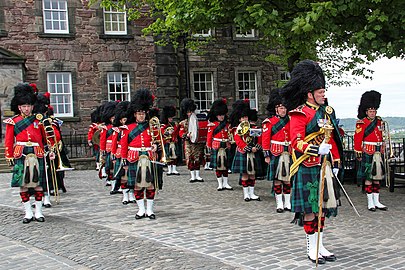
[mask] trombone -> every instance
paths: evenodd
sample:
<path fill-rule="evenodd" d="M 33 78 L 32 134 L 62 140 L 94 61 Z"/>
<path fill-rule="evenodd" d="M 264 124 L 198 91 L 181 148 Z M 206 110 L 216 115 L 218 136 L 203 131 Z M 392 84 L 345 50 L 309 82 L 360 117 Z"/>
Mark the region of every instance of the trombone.
<path fill-rule="evenodd" d="M 390 185 L 390 179 L 389 166 L 390 160 L 394 158 L 394 154 L 392 144 L 390 132 L 389 125 L 387 121 L 382 121 L 382 129 L 384 145 L 384 160 L 386 185 L 388 188 Z"/>
<path fill-rule="evenodd" d="M 152 138 L 152 143 L 158 142 L 160 144 L 162 151 L 162 156 L 160 160 L 160 162 L 165 164 L 167 163 L 166 152 L 164 146 L 163 138 L 161 130 L 161 125 L 159 119 L 155 116 L 149 120 L 149 125 Z"/>

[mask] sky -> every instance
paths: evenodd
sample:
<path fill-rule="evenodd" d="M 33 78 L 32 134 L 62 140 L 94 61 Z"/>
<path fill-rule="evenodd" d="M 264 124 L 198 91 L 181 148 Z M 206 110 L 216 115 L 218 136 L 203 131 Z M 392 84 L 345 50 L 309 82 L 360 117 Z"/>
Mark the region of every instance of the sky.
<path fill-rule="evenodd" d="M 354 84 L 350 86 L 345 86 L 339 87 L 335 86 L 331 86 L 327 89 L 326 96 L 330 105 L 335 109 L 337 118 L 357 118 L 357 111 L 361 96 L 365 92 L 371 90 L 375 90 L 381 93 L 381 105 L 376 114 L 382 117 L 405 117 L 405 60 L 394 58 L 390 59 L 384 58 L 373 63 L 368 67 L 373 70 L 374 70 L 373 79 L 369 80 L 358 77 L 359 84 Z"/>

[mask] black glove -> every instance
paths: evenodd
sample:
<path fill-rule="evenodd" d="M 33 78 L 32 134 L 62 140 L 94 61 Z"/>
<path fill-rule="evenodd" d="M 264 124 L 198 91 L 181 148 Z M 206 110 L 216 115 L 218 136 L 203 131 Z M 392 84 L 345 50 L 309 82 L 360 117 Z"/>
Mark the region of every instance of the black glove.
<path fill-rule="evenodd" d="M 255 146 L 258 151 L 261 151 L 263 149 L 262 146 L 263 145 L 257 144 Z"/>
<path fill-rule="evenodd" d="M 248 152 L 252 152 L 252 146 L 250 145 L 246 145 L 244 148 L 245 151 Z"/>
<path fill-rule="evenodd" d="M 122 159 L 121 162 L 122 162 L 122 166 L 128 166 L 128 163 L 126 159 Z"/>

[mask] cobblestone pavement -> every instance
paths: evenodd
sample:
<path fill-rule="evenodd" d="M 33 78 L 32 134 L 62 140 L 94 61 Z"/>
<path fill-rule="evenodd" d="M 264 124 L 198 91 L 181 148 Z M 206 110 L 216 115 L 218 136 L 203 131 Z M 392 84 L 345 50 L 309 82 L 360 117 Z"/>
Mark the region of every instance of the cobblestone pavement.
<path fill-rule="evenodd" d="M 62 193 L 59 204 L 54 203 L 52 208 L 44 209 L 45 223 L 22 224 L 23 213 L 18 191 L 9 187 L 11 174 L 0 174 L 0 205 L 2 222 L 0 228 L 0 269 L 38 269 L 39 265 L 41 269 L 214 269 L 309 269 L 315 266 L 306 257 L 306 244 L 303 228 L 290 224 L 293 214 L 289 213 L 276 214 L 275 201 L 270 194 L 271 183 L 267 181 L 257 181 L 255 193 L 263 199 L 259 202 L 244 202 L 241 187 L 237 185 L 238 175 L 230 174 L 230 182 L 235 190 L 218 192 L 214 171 L 202 171 L 205 183 L 188 183 L 189 175 L 184 167 L 179 167 L 180 176 L 169 176 L 165 178 L 164 189 L 157 194 L 155 205 L 156 220 L 143 219 L 139 220 L 133 219 L 138 208 L 133 204 L 121 205 L 121 195 L 110 195 L 109 190 L 97 176 L 96 171 L 77 171 L 67 172 L 66 180 L 67 193 Z M 324 245 L 338 256 L 338 260 L 318 267 L 322 269 L 405 269 L 405 213 L 404 209 L 405 189 L 397 189 L 393 194 L 384 189 L 381 193 L 381 201 L 389 207 L 389 211 L 369 212 L 366 207 L 366 197 L 356 185 L 344 185 L 361 215 L 357 217 L 344 197 L 337 217 L 326 221 Z"/>

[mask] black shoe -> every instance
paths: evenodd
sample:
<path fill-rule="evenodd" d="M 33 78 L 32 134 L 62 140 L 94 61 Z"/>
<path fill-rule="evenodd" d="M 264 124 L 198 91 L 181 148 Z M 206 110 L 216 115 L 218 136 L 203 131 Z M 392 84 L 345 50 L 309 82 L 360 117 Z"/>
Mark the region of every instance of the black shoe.
<path fill-rule="evenodd" d="M 217 191 L 223 191 L 225 189 L 223 188 L 219 188 L 218 186 Z"/>
<path fill-rule="evenodd" d="M 33 216 L 31 219 L 25 218 L 24 217 L 22 222 L 25 224 L 27 224 L 34 220 Z"/>
<path fill-rule="evenodd" d="M 122 204 L 126 205 L 130 202 L 127 201 L 122 201 Z"/>
<path fill-rule="evenodd" d="M 325 264 L 326 262 L 326 260 L 321 256 L 319 256 L 318 260 L 318 264 Z M 316 260 L 315 259 L 311 259 L 308 255 L 308 258 L 311 262 L 316 263 Z"/>
<path fill-rule="evenodd" d="M 275 212 L 279 213 L 283 213 L 284 211 L 284 209 L 279 208 L 275 210 L 277 211 Z"/>
<path fill-rule="evenodd" d="M 137 214 L 135 215 L 135 219 L 141 219 L 146 217 L 146 214 L 141 215 L 141 216 Z"/>
<path fill-rule="evenodd" d="M 388 207 L 384 206 L 386 207 L 378 207 L 376 206 L 375 208 L 382 211 L 387 211 L 388 209 Z"/>
<path fill-rule="evenodd" d="M 337 260 L 336 256 L 333 254 L 329 256 L 321 256 L 326 260 L 324 261 L 332 262 Z"/>
<path fill-rule="evenodd" d="M 150 219 L 156 219 L 156 218 L 155 214 L 150 214 L 152 215 L 148 215 L 146 216 Z"/>
<path fill-rule="evenodd" d="M 42 205 L 46 208 L 51 208 L 52 207 L 51 204 L 44 204 Z"/>
<path fill-rule="evenodd" d="M 252 201 L 250 200 L 252 199 L 248 198 L 243 199 L 247 202 Z"/>
<path fill-rule="evenodd" d="M 252 200 L 257 201 L 261 201 L 261 198 L 259 197 L 256 199 L 249 199 Z"/>
<path fill-rule="evenodd" d="M 44 222 L 45 220 L 45 218 L 43 217 L 38 217 L 40 218 L 36 218 L 34 219 L 38 222 Z"/>
<path fill-rule="evenodd" d="M 180 173 L 172 173 L 172 175 L 180 175 Z"/>
<path fill-rule="evenodd" d="M 284 208 L 284 211 L 291 212 L 291 209 L 287 208 Z"/>
<path fill-rule="evenodd" d="M 199 182 L 204 182 L 204 180 L 203 179 L 199 180 L 198 179 L 194 181 Z"/>
<path fill-rule="evenodd" d="M 67 191 L 65 187 L 63 186 L 62 185 L 61 189 L 63 193 L 66 193 Z"/>
<path fill-rule="evenodd" d="M 375 212 L 376 210 L 376 208 L 372 207 L 374 208 L 368 208 L 369 211 Z"/>
<path fill-rule="evenodd" d="M 110 190 L 110 195 L 119 194 L 120 192 L 116 190 L 112 190 L 111 192 Z"/>
<path fill-rule="evenodd" d="M 198 181 L 194 179 L 195 180 L 191 180 L 188 182 L 193 183 L 197 182 Z"/>
<path fill-rule="evenodd" d="M 166 173 L 167 176 L 169 176 L 173 175 L 173 173 Z"/>
<path fill-rule="evenodd" d="M 111 184 L 110 183 L 106 183 L 105 187 L 106 186 L 111 186 Z"/>
<path fill-rule="evenodd" d="M 223 190 L 233 190 L 232 186 L 231 188 L 228 188 L 224 187 Z"/>

